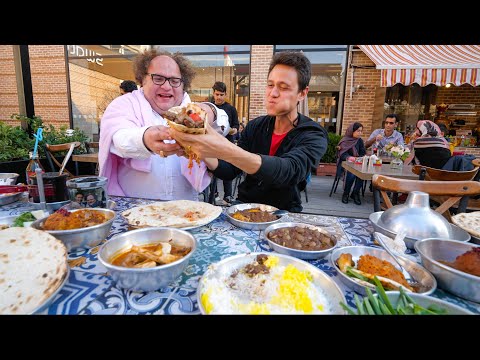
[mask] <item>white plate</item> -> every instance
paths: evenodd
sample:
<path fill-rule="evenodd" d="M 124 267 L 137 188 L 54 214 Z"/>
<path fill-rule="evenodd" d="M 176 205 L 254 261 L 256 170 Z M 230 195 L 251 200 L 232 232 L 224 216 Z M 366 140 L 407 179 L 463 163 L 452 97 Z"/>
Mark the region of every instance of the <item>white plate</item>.
<path fill-rule="evenodd" d="M 343 293 L 335 282 L 329 276 L 319 269 L 312 265 L 302 260 L 286 255 L 270 253 L 250 253 L 246 254 L 241 254 L 229 257 L 219 262 L 210 265 L 205 274 L 201 277 L 197 291 L 197 300 L 199 308 L 202 314 L 207 314 L 202 303 L 201 298 L 205 291 L 205 288 L 209 281 L 216 279 L 222 280 L 231 275 L 234 271 L 239 269 L 250 263 L 260 254 L 277 257 L 279 260 L 278 265 L 285 266 L 291 264 L 301 271 L 308 271 L 312 276 L 312 281 L 315 287 L 323 290 L 325 296 L 329 302 L 333 314 L 345 314 L 345 310 L 340 306 L 340 302 L 346 303 Z"/>

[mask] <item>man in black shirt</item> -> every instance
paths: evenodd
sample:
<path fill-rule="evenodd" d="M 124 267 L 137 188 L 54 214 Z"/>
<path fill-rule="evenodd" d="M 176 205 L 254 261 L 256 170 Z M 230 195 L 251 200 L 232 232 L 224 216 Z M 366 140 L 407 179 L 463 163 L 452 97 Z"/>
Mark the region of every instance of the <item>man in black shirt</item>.
<path fill-rule="evenodd" d="M 229 118 L 229 122 L 231 130 L 229 134 L 225 137 L 231 142 L 234 142 L 234 136 L 238 131 L 239 127 L 238 114 L 236 108 L 227 102 L 226 101 L 226 84 L 222 82 L 218 81 L 214 83 L 213 88 L 213 96 L 215 104 L 218 108 L 223 109 L 227 114 Z M 223 180 L 224 192 L 224 199 L 227 203 L 231 203 L 233 201 L 232 194 L 232 180 Z"/>

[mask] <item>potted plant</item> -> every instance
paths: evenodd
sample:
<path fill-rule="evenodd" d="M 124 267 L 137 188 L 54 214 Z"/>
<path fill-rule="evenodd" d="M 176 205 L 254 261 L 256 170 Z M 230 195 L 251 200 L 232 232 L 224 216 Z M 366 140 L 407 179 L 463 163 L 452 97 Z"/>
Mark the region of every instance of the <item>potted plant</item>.
<path fill-rule="evenodd" d="M 337 146 L 342 136 L 334 133 L 328 133 L 328 142 L 327 149 L 319 164 L 317 168 L 316 175 L 321 176 L 335 176 L 337 164 L 336 163 Z"/>

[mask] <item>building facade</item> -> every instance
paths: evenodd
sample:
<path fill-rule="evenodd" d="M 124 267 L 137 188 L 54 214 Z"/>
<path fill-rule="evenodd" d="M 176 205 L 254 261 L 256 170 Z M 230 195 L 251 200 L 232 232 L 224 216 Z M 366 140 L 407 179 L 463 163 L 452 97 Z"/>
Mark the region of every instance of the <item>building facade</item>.
<path fill-rule="evenodd" d="M 377 68 L 375 63 L 360 47 L 344 45 L 178 45 L 30 45 L 26 46 L 0 45 L 0 120 L 12 125 L 19 125 L 18 120 L 11 119 L 12 114 L 40 116 L 46 124 L 82 129 L 93 141 L 98 138 L 99 122 L 107 105 L 116 97 L 120 96 L 119 85 L 124 80 L 135 80 L 132 69 L 132 60 L 136 54 L 153 46 L 173 52 L 180 51 L 188 57 L 197 69 L 197 73 L 189 93 L 193 101 L 208 101 L 214 92 L 211 88 L 215 80 L 227 83 L 227 101 L 236 107 L 241 121 L 247 122 L 265 113 L 264 96 L 269 64 L 274 52 L 289 50 L 302 50 L 312 63 L 312 76 L 308 97 L 305 104 L 300 104 L 299 110 L 330 130 L 342 134 L 351 123 L 358 121 L 363 124 L 365 137 L 375 129 L 382 127 L 382 122 L 386 113 L 398 113 L 401 118 L 400 130 L 408 134 L 418 119 L 444 120 L 452 130 L 468 134 L 473 138 L 476 133 L 478 118 L 474 109 L 480 107 L 480 87 L 469 84 L 448 87 L 429 84 L 422 86 L 417 84 L 382 86 L 382 71 Z M 439 104 L 470 104 L 474 108 L 466 115 L 438 112 Z M 476 147 L 467 151 L 476 153 Z"/>

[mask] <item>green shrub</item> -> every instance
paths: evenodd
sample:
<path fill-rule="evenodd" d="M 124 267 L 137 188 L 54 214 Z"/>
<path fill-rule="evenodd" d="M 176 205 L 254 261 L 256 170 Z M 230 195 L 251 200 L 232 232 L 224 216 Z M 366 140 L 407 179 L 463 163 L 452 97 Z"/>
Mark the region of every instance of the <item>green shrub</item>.
<path fill-rule="evenodd" d="M 336 161 L 337 146 L 342 137 L 340 135 L 333 133 L 328 133 L 328 144 L 326 152 L 320 161 L 322 163 L 335 163 Z"/>
<path fill-rule="evenodd" d="M 30 138 L 27 132 L 20 126 L 12 126 L 0 121 L 0 161 L 29 160 L 29 152 L 33 151 L 35 142 L 35 138 Z M 43 126 L 43 140 L 38 145 L 39 157 L 45 157 L 43 145 L 47 143 L 52 145 L 66 143 L 75 141 L 79 141 L 82 145 L 73 152 L 77 154 L 86 153 L 84 141 L 88 141 L 88 136 L 82 131 L 78 129 L 74 129 L 72 136 L 66 136 L 67 125 L 62 125 L 58 130 L 52 125 L 44 126 L 41 117 L 37 117 L 29 118 L 23 115 L 14 114 L 10 117 L 18 121 L 25 120 L 35 134 L 38 128 Z"/>

